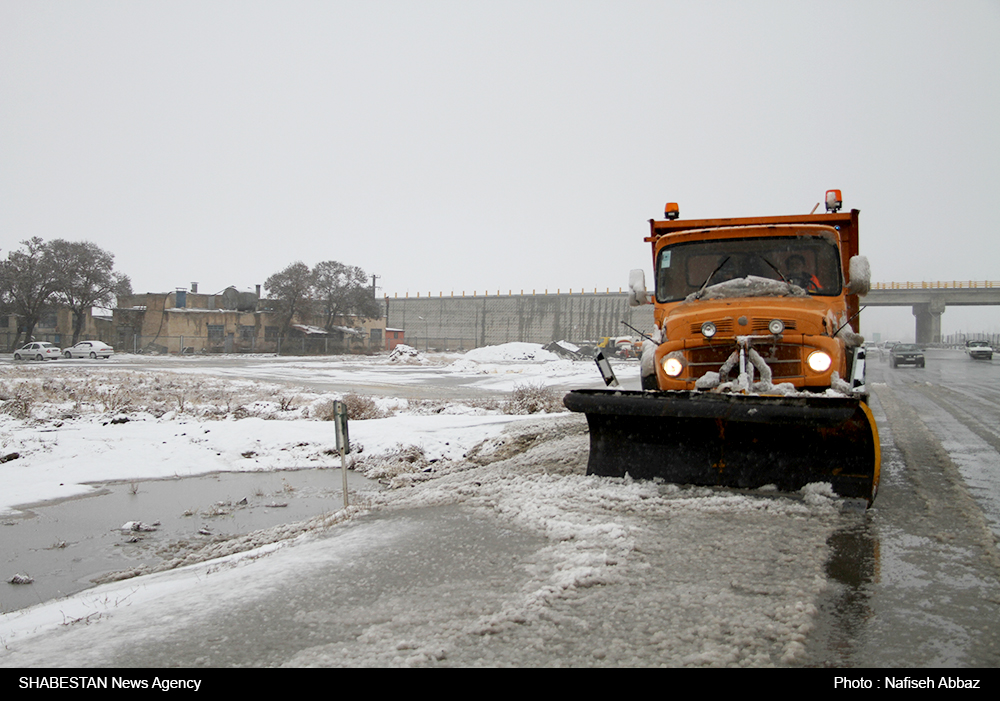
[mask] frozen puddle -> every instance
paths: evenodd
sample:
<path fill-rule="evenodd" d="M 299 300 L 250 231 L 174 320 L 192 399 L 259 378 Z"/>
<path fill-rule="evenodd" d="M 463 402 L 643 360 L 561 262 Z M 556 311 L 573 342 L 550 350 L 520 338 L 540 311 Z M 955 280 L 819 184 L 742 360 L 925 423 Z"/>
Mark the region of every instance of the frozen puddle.
<path fill-rule="evenodd" d="M 343 507 L 342 478 L 340 469 L 306 469 L 268 472 L 221 473 L 178 479 L 120 482 L 96 485 L 100 491 L 84 497 L 23 507 L 17 516 L 0 517 L 0 613 L 7 613 L 89 588 L 96 576 L 146 565 L 155 565 L 182 552 L 230 537 L 335 512 Z M 371 490 L 374 483 L 350 471 L 347 478 L 352 495 L 358 489 Z M 154 526 L 155 530 L 122 530 L 129 521 Z M 26 575 L 33 580 L 30 584 L 10 584 L 14 575 Z"/>

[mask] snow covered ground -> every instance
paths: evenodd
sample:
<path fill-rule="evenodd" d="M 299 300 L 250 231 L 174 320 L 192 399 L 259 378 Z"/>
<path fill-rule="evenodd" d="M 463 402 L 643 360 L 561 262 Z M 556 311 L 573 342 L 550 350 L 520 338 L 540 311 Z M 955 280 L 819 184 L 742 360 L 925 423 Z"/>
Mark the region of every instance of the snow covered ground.
<path fill-rule="evenodd" d="M 428 460 L 456 459 L 473 446 L 522 416 L 504 413 L 500 404 L 514 388 L 598 386 L 600 379 L 593 364 L 563 360 L 535 344 L 514 343 L 457 354 L 426 356 L 422 352 L 398 362 L 386 356 L 365 357 L 347 356 L 314 359 L 259 358 L 250 365 L 225 357 L 220 365 L 163 357 L 137 364 L 127 356 L 120 356 L 110 363 L 65 361 L 0 365 L 0 456 L 19 455 L 0 465 L 4 488 L 0 496 L 0 514 L 14 510 L 17 505 L 86 494 L 91 482 L 186 476 L 218 471 L 276 470 L 309 466 L 339 466 L 332 423 L 316 423 L 328 413 L 329 402 L 373 383 L 408 390 L 452 382 L 456 388 L 475 388 L 476 400 L 427 401 L 381 396 L 375 405 L 386 417 L 351 423 L 351 441 L 364 457 L 395 451 L 401 446 L 420 446 Z M 633 362 L 619 368 L 624 377 L 639 373 Z M 336 390 L 316 389 L 325 384 Z M 295 385 L 306 381 L 310 388 Z"/>
<path fill-rule="evenodd" d="M 454 665 L 691 666 L 822 666 L 838 659 L 827 647 L 825 600 L 842 586 L 826 568 L 836 534 L 856 530 L 865 515 L 845 511 L 819 487 L 792 498 L 588 477 L 586 422 L 569 413 L 503 414 L 508 392 L 518 386 L 600 386 L 595 368 L 527 348 L 501 347 L 450 357 L 300 360 L 262 358 L 247 364 L 188 364 L 167 358 L 153 368 L 108 364 L 3 366 L 2 453 L 20 456 L 0 465 L 6 510 L 26 501 L 82 494 L 91 480 L 149 478 L 221 470 L 254 470 L 336 464 L 331 423 L 320 422 L 330 398 L 357 386 L 447 388 L 459 398 L 422 400 L 414 390 L 378 398 L 383 417 L 351 422 L 351 441 L 363 446 L 355 466 L 389 487 L 355 495 L 352 508 L 245 537 L 237 543 L 193 557 L 178 567 L 96 587 L 71 597 L 0 616 L 0 666 Z M 626 387 L 637 382 L 637 363 L 616 366 Z M 295 388 L 297 379 L 308 376 L 309 389 Z"/>

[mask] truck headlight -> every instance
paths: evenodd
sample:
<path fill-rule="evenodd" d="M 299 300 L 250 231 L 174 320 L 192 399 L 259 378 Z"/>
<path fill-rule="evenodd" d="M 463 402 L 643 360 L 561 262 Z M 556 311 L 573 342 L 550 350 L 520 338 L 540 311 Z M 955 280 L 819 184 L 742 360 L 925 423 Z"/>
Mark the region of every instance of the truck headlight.
<path fill-rule="evenodd" d="M 768 327 L 769 332 L 774 335 L 778 335 L 782 333 L 785 327 L 783 321 L 779 319 L 775 319 L 770 321 Z"/>
<path fill-rule="evenodd" d="M 820 350 L 816 350 L 807 357 L 807 364 L 814 372 L 824 372 L 830 368 L 832 364 L 832 359 L 830 355 L 824 351 Z"/>
<path fill-rule="evenodd" d="M 681 359 L 672 355 L 663 359 L 662 364 L 665 373 L 671 377 L 676 377 L 682 372 L 684 364 Z"/>
<path fill-rule="evenodd" d="M 704 322 L 701 327 L 701 332 L 706 339 L 710 339 L 716 334 L 717 330 L 716 325 L 712 322 Z"/>

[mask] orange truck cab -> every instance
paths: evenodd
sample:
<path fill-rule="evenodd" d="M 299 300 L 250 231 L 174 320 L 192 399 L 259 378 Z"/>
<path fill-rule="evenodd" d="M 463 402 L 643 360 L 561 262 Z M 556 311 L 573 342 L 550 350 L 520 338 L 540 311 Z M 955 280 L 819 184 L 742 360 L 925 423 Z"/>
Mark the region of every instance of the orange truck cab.
<path fill-rule="evenodd" d="M 649 221 L 654 267 L 654 287 L 644 300 L 655 304 L 654 350 L 645 352 L 642 385 L 644 389 L 681 390 L 711 389 L 740 379 L 733 354 L 741 348 L 752 357 L 744 387 L 732 387 L 735 391 L 784 383 L 798 389 L 825 390 L 840 381 L 851 382 L 855 364 L 854 350 L 864 342 L 858 334 L 858 295 L 868 292 L 867 262 L 858 256 L 858 210 L 847 213 L 731 219 Z M 639 285 L 630 284 L 632 304 L 643 303 L 645 280 L 640 270 Z"/>

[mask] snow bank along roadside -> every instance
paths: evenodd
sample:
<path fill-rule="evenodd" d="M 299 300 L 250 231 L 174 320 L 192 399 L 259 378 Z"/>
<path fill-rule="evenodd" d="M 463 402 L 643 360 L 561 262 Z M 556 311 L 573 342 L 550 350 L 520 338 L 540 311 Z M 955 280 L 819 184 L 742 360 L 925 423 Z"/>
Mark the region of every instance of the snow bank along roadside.
<path fill-rule="evenodd" d="M 16 505 L 76 496 L 92 491 L 85 482 L 149 479 L 229 471 L 271 470 L 307 467 L 339 467 L 332 424 L 322 421 L 331 418 L 331 400 L 345 396 L 237 378 L 225 379 L 192 374 L 67 365 L 59 367 L 30 365 L 0 367 L 0 476 L 6 485 L 0 498 L 0 513 L 11 511 Z M 518 414 L 562 409 L 557 394 L 537 385 L 522 384 L 509 395 L 487 395 L 483 399 L 450 402 L 350 396 L 363 418 L 376 420 L 351 423 L 355 450 L 367 456 L 416 444 L 428 460 L 454 459 L 487 436 L 494 435 Z"/>

